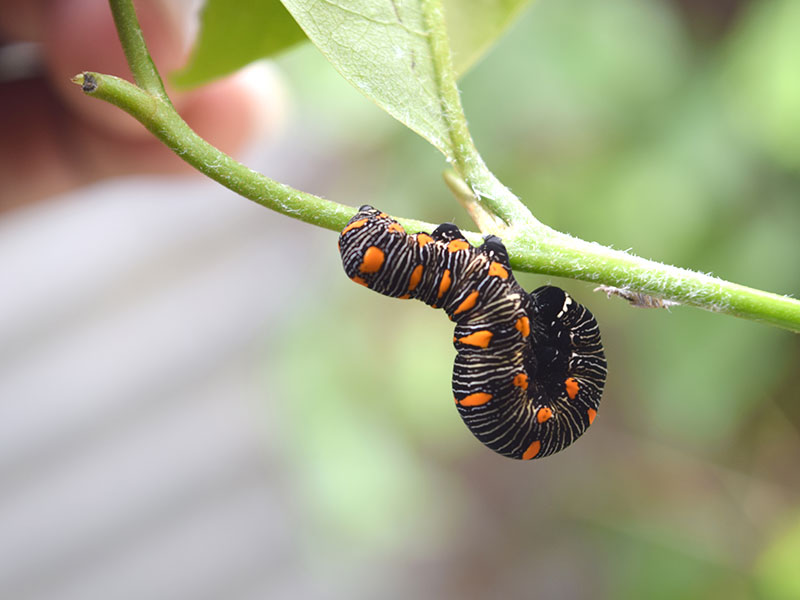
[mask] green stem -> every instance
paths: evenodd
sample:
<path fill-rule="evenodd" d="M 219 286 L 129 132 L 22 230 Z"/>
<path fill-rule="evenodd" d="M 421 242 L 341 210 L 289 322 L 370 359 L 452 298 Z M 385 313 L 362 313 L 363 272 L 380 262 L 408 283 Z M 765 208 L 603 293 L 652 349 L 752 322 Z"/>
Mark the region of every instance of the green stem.
<path fill-rule="evenodd" d="M 129 113 L 186 162 L 199 171 L 240 195 L 273 210 L 309 223 L 335 230 L 341 230 L 354 213 L 354 209 L 292 188 L 257 173 L 211 145 L 195 133 L 176 111 L 165 91 L 162 80 L 148 50 L 131 0 L 109 0 L 116 28 L 128 63 L 138 87 L 122 79 L 109 75 L 86 72 L 72 79 L 89 95 L 109 102 Z M 409 219 L 398 219 L 410 231 L 431 230 L 435 225 Z"/>
<path fill-rule="evenodd" d="M 476 193 L 478 204 L 468 198 L 461 181 L 451 173 L 444 176 L 449 187 L 483 231 L 494 231 L 502 234 L 510 251 L 515 268 L 541 273 L 602 283 L 628 290 L 638 291 L 710 310 L 771 323 L 800 332 L 800 304 L 797 300 L 744 287 L 702 274 L 650 261 L 599 245 L 580 240 L 554 230 L 535 219 L 524 205 L 489 171 L 474 145 L 461 104 L 452 63 L 441 0 L 421 0 L 421 6 L 425 17 L 439 94 L 442 99 L 443 114 L 449 128 L 455 170 L 469 189 Z M 500 216 L 511 228 L 498 227 L 493 215 Z"/>
<path fill-rule="evenodd" d="M 424 0 L 439 70 L 439 82 L 448 107 L 458 175 L 449 177 L 448 184 L 468 207 L 471 202 L 488 227 L 493 228 L 495 214 L 512 226 L 501 229 L 516 269 L 601 283 L 632 291 L 639 291 L 693 306 L 772 324 L 800 333 L 800 301 L 738 285 L 699 273 L 650 261 L 555 231 L 535 220 L 517 198 L 496 180 L 480 159 L 469 135 L 449 62 L 449 48 L 439 46 L 446 43 L 440 6 L 436 0 Z M 205 142 L 180 117 L 163 91 L 160 78 L 148 54 L 130 0 L 110 0 L 131 67 L 142 88 L 113 76 L 87 72 L 73 78 L 87 94 L 111 103 L 128 112 L 185 161 L 206 175 L 237 193 L 273 210 L 309 223 L 339 231 L 355 213 L 354 209 L 292 188 L 257 173 Z M 431 231 L 435 225 L 408 219 L 398 219 L 408 231 Z M 484 197 L 483 207 L 471 201 L 469 188 Z M 472 244 L 481 242 L 478 234 L 464 232 Z"/>
<path fill-rule="evenodd" d="M 550 236 L 524 234 L 507 243 L 513 266 L 521 270 L 594 282 L 643 293 L 707 310 L 771 324 L 800 333 L 800 300 L 743 286 L 701 273 L 656 262 L 554 231 Z"/>
<path fill-rule="evenodd" d="M 145 42 L 134 7 L 131 0 L 109 0 L 112 13 L 119 38 L 125 55 L 135 81 L 142 89 L 170 103 L 160 76 L 153 62 Z"/>
<path fill-rule="evenodd" d="M 84 73 L 75 79 L 90 96 L 110 102 L 134 117 L 187 163 L 228 188 L 266 207 L 317 225 L 344 225 L 353 213 L 353 209 L 293 189 L 257 173 L 228 155 L 223 153 L 198 136 L 175 111 L 171 104 L 120 78 L 96 73 Z"/>
<path fill-rule="evenodd" d="M 356 211 L 352 208 L 297 190 L 254 171 L 216 148 L 197 135 L 177 113 L 170 102 L 146 91 L 118 77 L 90 72 L 86 72 L 73 78 L 89 96 L 104 100 L 117 106 L 135 118 L 182 159 L 196 169 L 234 192 L 275 211 L 308 223 L 334 230 L 341 230 Z M 398 219 L 410 231 L 430 230 L 436 225 L 409 219 Z"/>
<path fill-rule="evenodd" d="M 532 227 L 537 228 L 549 229 L 538 221 L 524 204 L 505 186 L 500 182 L 488 168 L 477 150 L 470 134 L 461 102 L 451 58 L 450 46 L 447 34 L 443 10 L 440 0 L 421 0 L 421 6 L 425 20 L 439 95 L 441 99 L 443 116 L 448 126 L 453 154 L 451 158 L 455 169 L 475 194 L 477 198 L 492 213 L 500 217 L 508 224 L 528 229 Z"/>
<path fill-rule="evenodd" d="M 544 236 L 542 232 L 513 228 L 505 239 L 515 269 L 600 283 L 647 293 L 710 310 L 766 322 L 800 332 L 800 301 L 744 287 L 691 271 L 654 262 L 553 231 Z M 354 213 L 355 209 L 292 188 L 257 173 L 207 143 L 189 128 L 170 104 L 117 77 L 93 73 L 85 73 L 74 78 L 89 96 L 107 101 L 128 112 L 185 161 L 206 175 L 237 193 L 273 210 L 300 220 L 336 231 L 341 230 Z M 432 231 L 434 224 L 400 218 L 400 222 L 409 231 Z M 464 232 L 471 243 L 479 243 L 481 238 L 478 233 Z"/>

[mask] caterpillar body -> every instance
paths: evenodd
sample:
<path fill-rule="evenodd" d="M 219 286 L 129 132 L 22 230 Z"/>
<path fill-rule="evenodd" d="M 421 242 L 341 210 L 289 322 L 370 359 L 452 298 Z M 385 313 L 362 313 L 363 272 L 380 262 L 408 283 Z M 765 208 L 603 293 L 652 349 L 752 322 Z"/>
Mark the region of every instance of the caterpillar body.
<path fill-rule="evenodd" d="M 446 312 L 455 325 L 453 342 L 457 351 L 452 380 L 455 403 L 465 424 L 482 443 L 499 454 L 516 459 L 540 458 L 560 451 L 576 440 L 594 422 L 606 378 L 606 363 L 597 323 L 591 312 L 559 288 L 545 285 L 528 294 L 514 279 L 505 247 L 497 236 L 487 235 L 480 247 L 471 246 L 456 225 L 444 223 L 430 233 L 407 234 L 401 225 L 389 216 L 365 204 L 348 223 L 339 237 L 339 248 L 345 272 L 353 281 L 392 298 L 415 298 Z"/>

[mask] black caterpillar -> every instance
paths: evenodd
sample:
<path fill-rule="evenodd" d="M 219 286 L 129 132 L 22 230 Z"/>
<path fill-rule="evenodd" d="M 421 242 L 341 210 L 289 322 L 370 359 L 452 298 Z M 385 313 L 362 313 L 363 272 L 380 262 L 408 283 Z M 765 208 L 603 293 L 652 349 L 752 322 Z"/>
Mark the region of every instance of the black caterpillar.
<path fill-rule="evenodd" d="M 591 313 L 558 287 L 543 286 L 528 294 L 514 279 L 505 247 L 497 236 L 488 235 L 480 247 L 471 246 L 456 225 L 445 223 L 430 233 L 407 234 L 398 222 L 367 204 L 347 223 L 338 240 L 345 273 L 354 281 L 389 297 L 418 299 L 431 306 L 443 309 L 456 324 L 453 341 L 457 351 L 452 382 L 456 405 L 467 427 L 482 443 L 504 456 L 525 460 L 547 456 L 566 448 L 588 428 L 595 418 L 606 377 L 606 363 L 597 322 Z"/>

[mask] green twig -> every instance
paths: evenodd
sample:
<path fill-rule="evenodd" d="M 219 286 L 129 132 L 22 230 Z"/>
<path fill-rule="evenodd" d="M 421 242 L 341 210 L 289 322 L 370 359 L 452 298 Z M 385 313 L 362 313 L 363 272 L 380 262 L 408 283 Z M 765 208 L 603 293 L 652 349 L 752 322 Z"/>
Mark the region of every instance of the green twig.
<path fill-rule="evenodd" d="M 137 85 L 146 91 L 170 103 L 160 76 L 153 62 L 145 41 L 131 0 L 109 0 L 110 5 L 116 28 L 125 56 Z"/>
<path fill-rule="evenodd" d="M 492 213 L 504 220 L 507 224 L 522 228 L 547 228 L 536 219 L 525 205 L 505 186 L 500 182 L 488 168 L 476 148 L 472 139 L 461 103 L 454 70 L 452 64 L 450 46 L 447 34 L 443 10 L 440 0 L 421 0 L 421 7 L 424 15 L 429 43 L 433 59 L 435 76 L 442 107 L 442 113 L 448 126 L 453 154 L 454 168 L 476 195 L 476 199 Z"/>
<path fill-rule="evenodd" d="M 488 170 L 475 149 L 468 132 L 455 85 L 439 3 L 435 0 L 423 0 L 430 29 L 440 88 L 451 128 L 457 176 L 449 176 L 448 184 L 465 205 L 474 208 L 487 229 L 498 229 L 495 214 L 511 226 L 501 229 L 516 269 L 601 283 L 627 290 L 638 291 L 709 310 L 765 322 L 800 333 L 800 302 L 794 299 L 741 286 L 706 275 L 640 258 L 555 231 L 535 220 L 524 206 Z M 289 187 L 253 171 L 204 141 L 183 121 L 164 94 L 160 78 L 147 52 L 130 0 L 110 0 L 132 70 L 140 87 L 113 76 L 87 72 L 74 78 L 87 94 L 114 104 L 132 115 L 187 163 L 232 190 L 268 208 L 309 223 L 339 231 L 354 213 L 354 209 Z M 408 231 L 431 231 L 434 225 L 409 219 L 398 219 Z M 480 242 L 479 234 L 464 232 L 472 243 Z M 471 198 L 470 189 L 484 198 Z"/>
<path fill-rule="evenodd" d="M 90 96 L 104 100 L 117 106 L 134 117 L 183 160 L 199 171 L 237 193 L 263 206 L 305 222 L 335 230 L 342 229 L 356 211 L 352 208 L 297 190 L 254 171 L 216 148 L 198 136 L 178 114 L 170 103 L 118 77 L 90 72 L 85 72 L 72 79 Z M 403 218 L 402 223 L 411 231 L 429 230 L 434 225 Z"/>
<path fill-rule="evenodd" d="M 800 300 L 746 287 L 705 274 L 660 263 L 635 256 L 625 252 L 582 240 L 553 230 L 551 235 L 544 236 L 523 234 L 507 244 L 514 265 L 522 270 L 610 285 L 628 291 L 640 292 L 698 308 L 771 324 L 800 333 Z"/>

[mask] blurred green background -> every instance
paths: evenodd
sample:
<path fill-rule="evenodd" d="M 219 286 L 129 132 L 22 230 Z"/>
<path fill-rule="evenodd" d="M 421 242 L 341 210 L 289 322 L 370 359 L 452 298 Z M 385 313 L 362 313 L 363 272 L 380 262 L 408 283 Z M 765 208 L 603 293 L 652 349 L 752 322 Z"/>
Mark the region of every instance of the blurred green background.
<path fill-rule="evenodd" d="M 517 274 L 527 290 L 552 280 L 592 309 L 601 326 L 609 365 L 608 383 L 597 421 L 585 436 L 559 455 L 521 464 L 487 452 L 465 429 L 451 401 L 452 327 L 445 316 L 418 303 L 395 302 L 354 285 L 342 276 L 331 232 L 302 230 L 331 249 L 316 256 L 315 276 L 298 287 L 295 308 L 263 341 L 265 390 L 264 419 L 282 424 L 281 449 L 291 468 L 306 527 L 299 532 L 313 572 L 344 571 L 397 589 L 416 591 L 424 597 L 637 598 L 800 598 L 800 343 L 797 336 L 775 328 L 687 308 L 642 311 L 595 292 L 587 283 Z M 527 9 L 502 40 L 461 82 L 462 98 L 476 143 L 490 167 L 546 224 L 581 237 L 769 291 L 795 295 L 800 287 L 800 4 L 796 1 L 539 0 Z M 323 157 L 327 168 L 292 184 L 352 205 L 371 203 L 392 214 L 471 226 L 440 180 L 444 162 L 436 151 L 353 91 L 311 46 L 305 44 L 277 61 L 290 83 L 295 122 L 303 124 L 289 151 Z"/>

